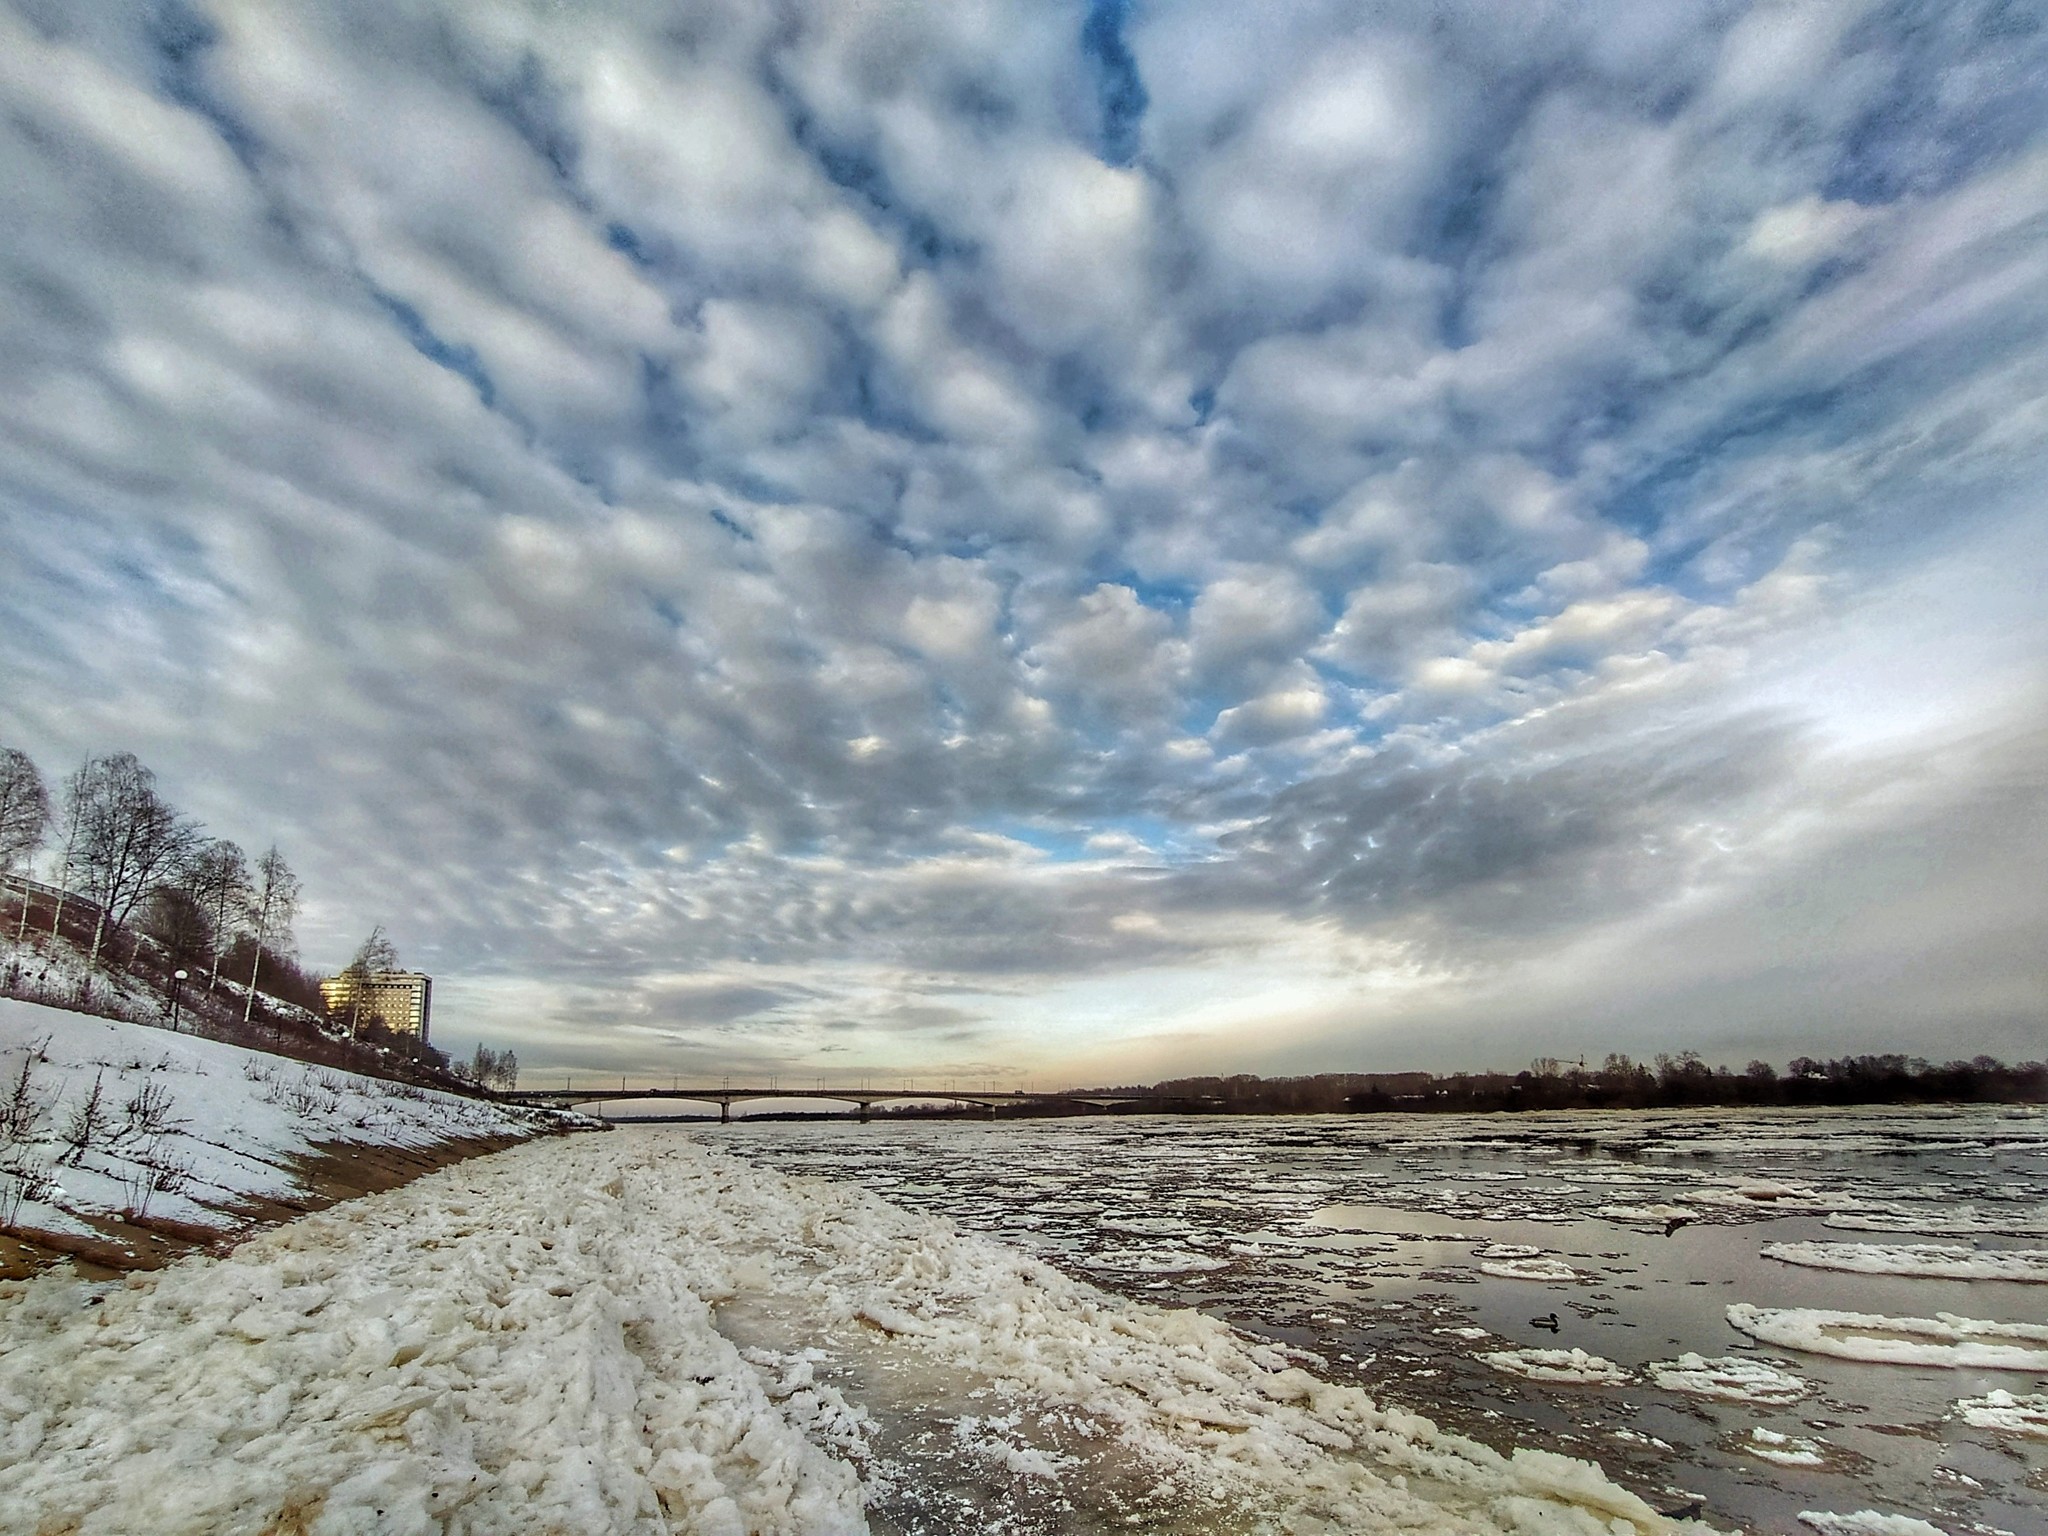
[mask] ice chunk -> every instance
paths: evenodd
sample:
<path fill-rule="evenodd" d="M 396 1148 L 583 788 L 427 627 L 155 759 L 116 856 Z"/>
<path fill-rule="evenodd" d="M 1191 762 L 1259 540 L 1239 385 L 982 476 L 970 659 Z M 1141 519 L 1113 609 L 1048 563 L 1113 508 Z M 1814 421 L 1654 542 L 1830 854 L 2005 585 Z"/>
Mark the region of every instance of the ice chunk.
<path fill-rule="evenodd" d="M 1654 1384 L 1666 1390 L 1727 1400 L 1777 1406 L 1799 1401 L 1811 1390 L 1809 1382 L 1761 1360 L 1730 1357 L 1708 1359 L 1696 1353 L 1685 1353 L 1670 1361 L 1653 1363 L 1645 1368 Z"/>
<path fill-rule="evenodd" d="M 1779 1347 L 1873 1363 L 2048 1372 L 2048 1326 L 1992 1322 L 1939 1313 L 1933 1318 L 1904 1318 L 1820 1309 L 1766 1309 L 1739 1302 L 1726 1308 L 1727 1319 L 1738 1331 Z"/>
<path fill-rule="evenodd" d="M 1982 1250 L 1967 1246 L 1927 1244 L 1908 1245 L 1796 1242 L 1764 1244 L 1761 1255 L 1788 1264 L 1854 1273 L 1908 1277 L 2048 1283 L 2048 1250 Z"/>
<path fill-rule="evenodd" d="M 1643 1205 L 1606 1205 L 1598 1208 L 1596 1214 L 1607 1219 L 1633 1225 L 1664 1226 L 1674 1221 L 1691 1222 L 1699 1219 L 1699 1213 L 1696 1209 L 1682 1205 L 1660 1202 Z"/>
<path fill-rule="evenodd" d="M 1109 1249 L 1076 1260 L 1085 1267 L 1113 1271 L 1150 1274 L 1169 1274 L 1211 1271 L 1228 1267 L 1227 1260 L 1176 1247 Z"/>
<path fill-rule="evenodd" d="M 1783 1434 L 1760 1426 L 1753 1427 L 1739 1443 L 1742 1451 L 1750 1456 L 1778 1465 L 1809 1469 L 1820 1469 L 1827 1466 L 1830 1459 L 1823 1443 L 1808 1438 Z"/>
<path fill-rule="evenodd" d="M 1820 1536 L 1947 1536 L 1940 1528 L 1920 1518 L 1866 1510 L 1848 1514 L 1802 1511 L 1797 1518 Z"/>
<path fill-rule="evenodd" d="M 1512 1258 L 1482 1262 L 1478 1267 L 1482 1273 L 1493 1278 L 1545 1282 L 1572 1282 L 1583 1278 L 1580 1272 L 1564 1261 L 1548 1257 L 1533 1258 Z"/>
<path fill-rule="evenodd" d="M 1994 1390 L 1982 1397 L 1961 1399 L 1955 1403 L 1952 1413 L 1971 1426 L 2034 1438 L 2048 1439 L 2048 1395 L 2020 1395 L 2002 1390 Z"/>
<path fill-rule="evenodd" d="M 1523 1349 L 1482 1353 L 1478 1357 L 1482 1362 L 1503 1373 L 1543 1382 L 1603 1385 L 1619 1385 L 1631 1379 L 1628 1371 L 1614 1362 L 1576 1348 L 1566 1350 L 1546 1349 Z"/>

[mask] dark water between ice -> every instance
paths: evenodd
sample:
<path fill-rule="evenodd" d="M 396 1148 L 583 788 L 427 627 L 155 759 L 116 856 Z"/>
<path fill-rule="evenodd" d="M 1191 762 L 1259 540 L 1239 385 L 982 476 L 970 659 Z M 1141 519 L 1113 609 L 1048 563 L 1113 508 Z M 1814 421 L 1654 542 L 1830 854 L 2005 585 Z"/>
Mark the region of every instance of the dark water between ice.
<path fill-rule="evenodd" d="M 1919 1517 L 1953 1533 L 2048 1533 L 2048 1441 L 1966 1425 L 1954 1405 L 1999 1389 L 2020 1396 L 2048 1392 L 2048 1374 L 1898 1366 L 1759 1347 L 1727 1324 L 1728 1304 L 2048 1323 L 2048 1285 L 1830 1272 L 1763 1258 L 1766 1242 L 1940 1243 L 1983 1250 L 2048 1248 L 2048 1114 L 1972 1108 L 1964 1111 L 1632 1112 L 1530 1116 L 1138 1118 L 998 1122 L 736 1123 L 705 1136 L 782 1171 L 838 1178 L 1020 1245 L 1099 1285 L 1165 1304 L 1198 1306 L 1249 1331 L 1321 1354 L 1323 1371 L 1503 1449 L 1532 1444 L 1595 1460 L 1663 1508 L 1698 1494 L 1716 1525 L 1797 1533 L 1800 1510 L 1872 1510 Z M 1811 1388 L 1792 1404 L 1720 1400 L 1658 1386 L 1645 1368 L 1685 1353 L 1771 1363 Z M 1573 1348 L 1612 1364 L 1616 1384 L 1533 1382 L 1481 1357 Z M 1578 1278 L 1551 1281 L 1486 1274 L 1562 1263 Z M 1692 1213 L 1668 1237 L 1658 1207 Z"/>

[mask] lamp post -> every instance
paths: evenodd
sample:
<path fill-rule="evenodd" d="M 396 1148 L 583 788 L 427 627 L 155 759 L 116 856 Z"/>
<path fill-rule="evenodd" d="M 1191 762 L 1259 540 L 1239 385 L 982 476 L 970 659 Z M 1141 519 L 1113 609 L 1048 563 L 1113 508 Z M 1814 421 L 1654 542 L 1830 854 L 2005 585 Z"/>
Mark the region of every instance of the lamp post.
<path fill-rule="evenodd" d="M 178 1017 L 182 986 L 188 978 L 188 972 L 184 969 L 178 969 L 173 972 L 170 1011 L 170 1027 L 174 1033 L 178 1031 Z"/>

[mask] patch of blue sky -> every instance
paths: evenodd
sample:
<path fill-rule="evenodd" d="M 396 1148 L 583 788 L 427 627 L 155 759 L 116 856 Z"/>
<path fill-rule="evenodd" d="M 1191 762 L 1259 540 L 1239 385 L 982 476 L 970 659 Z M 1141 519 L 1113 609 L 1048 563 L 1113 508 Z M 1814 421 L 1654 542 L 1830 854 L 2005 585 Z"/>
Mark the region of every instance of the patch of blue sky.
<path fill-rule="evenodd" d="M 2043 131 L 2040 81 L 2048 63 L 2048 19 L 2032 0 L 1996 0 L 1986 4 L 1935 7 L 1908 36 L 1913 41 L 1891 61 L 1886 90 L 1848 130 L 1821 193 L 1825 198 L 1875 204 L 1940 194 L 1991 163 L 2025 151 Z M 1967 69 L 1972 88 L 1955 89 L 1952 79 Z M 2002 61 L 1996 73 L 1980 67 L 1986 56 Z"/>
<path fill-rule="evenodd" d="M 1199 588 L 1192 583 L 1145 577 L 1126 567 L 1104 578 L 1108 582 L 1129 587 L 1145 607 L 1173 615 L 1184 616 L 1199 594 Z"/>
<path fill-rule="evenodd" d="M 262 146 L 256 135 L 206 86 L 201 65 L 204 54 L 218 43 L 219 31 L 212 21 L 182 0 L 165 0 L 151 14 L 150 32 L 159 56 L 158 83 L 167 99 L 207 120 L 243 165 L 254 169 Z"/>
<path fill-rule="evenodd" d="M 814 118 L 771 71 L 762 82 L 781 105 L 791 137 L 830 182 L 862 200 L 876 220 L 896 232 L 899 251 L 914 264 L 936 266 L 947 260 L 970 258 L 975 248 L 948 234 L 935 219 L 906 202 L 879 161 L 859 146 L 831 138 L 820 129 Z"/>
<path fill-rule="evenodd" d="M 469 381 L 486 408 L 496 408 L 496 389 L 477 352 L 466 344 L 452 343 L 435 332 L 416 308 L 364 276 L 362 280 L 379 306 L 397 323 L 410 345 L 424 357 Z"/>
<path fill-rule="evenodd" d="M 575 189 L 578 146 L 556 106 L 556 93 L 537 58 L 529 54 L 509 80 L 480 80 L 474 83 L 480 100 L 507 124 L 534 153 L 544 160 L 565 188 Z"/>
<path fill-rule="evenodd" d="M 971 824 L 974 831 L 1000 836 L 1036 849 L 1054 862 L 1071 863 L 1091 862 L 1136 851 L 1138 845 L 1165 861 L 1203 851 L 1201 841 L 1183 828 L 1176 828 L 1158 816 L 1134 814 L 1091 818 L 1083 825 L 1054 825 L 1043 821 L 1004 817 L 979 820 Z"/>
<path fill-rule="evenodd" d="M 652 269 L 657 265 L 653 253 L 641 235 L 629 226 L 619 221 L 611 221 L 604 226 L 604 238 L 608 246 L 642 269 Z"/>
<path fill-rule="evenodd" d="M 1150 101 L 1135 59 L 1122 33 L 1129 9 L 1129 0 L 1093 0 L 1080 32 L 1080 45 L 1093 70 L 1100 113 L 1100 155 L 1107 165 L 1126 166 L 1136 160 L 1141 142 L 1142 121 Z"/>

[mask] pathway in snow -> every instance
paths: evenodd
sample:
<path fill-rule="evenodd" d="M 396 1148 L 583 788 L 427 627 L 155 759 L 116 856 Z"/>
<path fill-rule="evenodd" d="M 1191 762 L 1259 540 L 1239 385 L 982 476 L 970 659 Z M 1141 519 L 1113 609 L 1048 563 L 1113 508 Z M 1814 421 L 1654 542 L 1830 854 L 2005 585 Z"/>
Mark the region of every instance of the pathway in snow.
<path fill-rule="evenodd" d="M 269 1232 L 221 1260 L 193 1260 L 115 1287 L 89 1287 L 55 1274 L 0 1287 L 0 1529 L 170 1533 L 274 1529 L 338 1532 L 839 1532 L 875 1529 L 1095 1530 L 1139 1516 L 1145 1529 L 1454 1532 L 1581 1536 L 1680 1530 L 1585 1463 L 1534 1451 L 1507 1458 L 1297 1369 L 1284 1355 L 1200 1314 L 1111 1297 L 1009 1248 L 838 1184 L 772 1174 L 668 1132 L 627 1132 L 521 1146 Z M 943 1505 L 909 1499 L 902 1455 L 915 1453 L 917 1413 L 949 1415 L 950 1456 L 999 1495 L 950 1525 Z"/>

